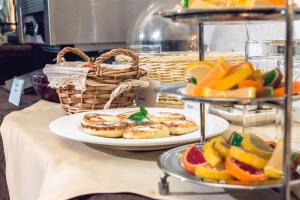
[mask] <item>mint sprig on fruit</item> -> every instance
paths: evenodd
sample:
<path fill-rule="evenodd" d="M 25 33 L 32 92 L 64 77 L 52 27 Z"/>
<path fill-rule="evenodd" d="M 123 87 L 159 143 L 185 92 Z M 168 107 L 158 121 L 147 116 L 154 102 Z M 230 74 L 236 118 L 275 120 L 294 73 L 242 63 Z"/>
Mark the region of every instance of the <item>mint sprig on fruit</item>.
<path fill-rule="evenodd" d="M 233 132 L 233 133 L 230 138 L 229 141 L 230 139 L 230 145 L 240 147 L 243 139 L 243 136 L 240 134 L 236 132 Z"/>

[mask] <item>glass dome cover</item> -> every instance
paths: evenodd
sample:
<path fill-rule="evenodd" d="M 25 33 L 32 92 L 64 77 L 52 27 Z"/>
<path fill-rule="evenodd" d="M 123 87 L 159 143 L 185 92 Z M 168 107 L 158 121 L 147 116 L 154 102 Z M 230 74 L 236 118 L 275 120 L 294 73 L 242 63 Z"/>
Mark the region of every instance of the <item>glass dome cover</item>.
<path fill-rule="evenodd" d="M 196 27 L 184 24 L 179 23 L 175 23 L 170 20 L 157 15 L 158 12 L 162 11 L 180 9 L 179 4 L 181 0 L 154 0 L 149 7 L 145 9 L 137 19 L 131 26 L 128 33 L 127 40 L 127 45 L 132 49 L 140 53 L 156 53 L 178 51 L 193 51 L 197 50 L 198 42 L 197 31 Z"/>

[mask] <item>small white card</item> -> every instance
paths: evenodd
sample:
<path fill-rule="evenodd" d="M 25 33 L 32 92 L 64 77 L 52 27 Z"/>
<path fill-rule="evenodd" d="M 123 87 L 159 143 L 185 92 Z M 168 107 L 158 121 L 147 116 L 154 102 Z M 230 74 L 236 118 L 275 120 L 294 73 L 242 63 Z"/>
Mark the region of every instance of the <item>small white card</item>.
<path fill-rule="evenodd" d="M 9 99 L 8 101 L 13 104 L 17 106 L 19 106 L 24 85 L 24 80 L 19 78 L 17 78 L 15 77 L 12 84 L 10 94 Z"/>
<path fill-rule="evenodd" d="M 186 110 L 190 110 L 200 112 L 200 104 L 199 102 L 185 101 L 184 102 L 184 109 Z M 205 112 L 208 113 L 209 108 L 209 104 L 205 103 Z"/>
<path fill-rule="evenodd" d="M 185 101 L 184 104 L 184 108 L 185 110 L 189 110 L 198 111 L 199 113 L 200 109 L 200 104 L 197 102 Z"/>

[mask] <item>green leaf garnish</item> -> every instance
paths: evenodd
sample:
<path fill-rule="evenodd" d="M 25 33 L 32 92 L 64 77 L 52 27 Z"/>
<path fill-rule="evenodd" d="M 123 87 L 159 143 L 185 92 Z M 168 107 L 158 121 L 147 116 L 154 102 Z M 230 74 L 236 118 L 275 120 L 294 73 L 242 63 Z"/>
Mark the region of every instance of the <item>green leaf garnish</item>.
<path fill-rule="evenodd" d="M 195 77 L 191 77 L 191 83 L 197 85 L 197 79 Z"/>
<path fill-rule="evenodd" d="M 230 145 L 240 147 L 243 139 L 242 135 L 238 134 L 240 133 L 235 132 L 231 135 L 230 140 Z"/>
<path fill-rule="evenodd" d="M 148 112 L 142 104 L 140 107 L 140 112 L 145 115 L 147 116 Z"/>
<path fill-rule="evenodd" d="M 148 112 L 145 108 L 144 106 L 140 106 L 140 111 L 133 114 L 128 117 L 128 119 L 129 119 L 139 124 L 142 124 L 143 123 L 145 118 L 147 118 Z"/>
<path fill-rule="evenodd" d="M 292 153 L 291 158 L 291 160 L 292 162 L 297 159 L 297 154 L 296 153 Z"/>
<path fill-rule="evenodd" d="M 272 70 L 268 72 L 263 75 L 264 82 L 264 86 L 268 86 L 269 85 L 273 82 L 277 75 L 277 71 L 276 70 Z"/>

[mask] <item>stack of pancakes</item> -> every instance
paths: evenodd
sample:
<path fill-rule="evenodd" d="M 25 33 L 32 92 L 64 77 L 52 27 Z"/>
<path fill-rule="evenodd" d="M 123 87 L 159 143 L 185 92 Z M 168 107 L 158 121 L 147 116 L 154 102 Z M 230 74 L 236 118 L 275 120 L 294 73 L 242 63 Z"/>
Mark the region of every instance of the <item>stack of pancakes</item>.
<path fill-rule="evenodd" d="M 158 113 L 153 115 L 149 114 L 147 118 L 144 119 L 142 124 L 139 124 L 129 119 L 129 116 L 139 111 L 132 111 L 130 112 L 123 113 L 116 116 L 105 114 L 88 114 L 84 116 L 81 123 L 85 133 L 92 135 L 111 138 L 121 138 L 121 137 L 129 139 L 150 139 L 168 137 L 174 135 L 182 135 L 187 134 L 193 132 L 198 129 L 197 124 L 193 121 L 185 119 L 187 118 L 183 115 L 178 113 L 164 112 Z"/>

